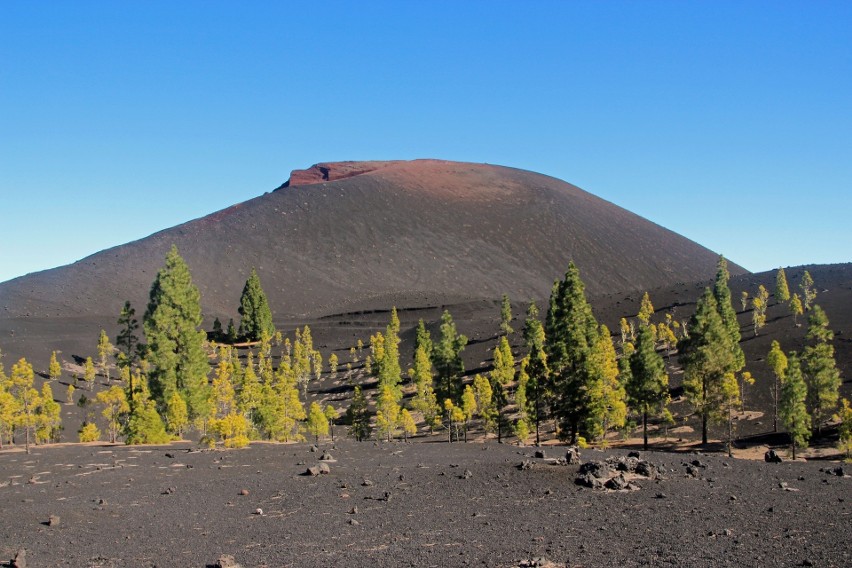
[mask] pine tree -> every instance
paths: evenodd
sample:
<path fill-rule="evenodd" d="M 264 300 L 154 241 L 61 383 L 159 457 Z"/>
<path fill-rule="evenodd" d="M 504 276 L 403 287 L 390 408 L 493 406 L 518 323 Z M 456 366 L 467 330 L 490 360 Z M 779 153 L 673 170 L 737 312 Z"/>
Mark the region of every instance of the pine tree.
<path fill-rule="evenodd" d="M 433 344 L 430 333 L 426 327 L 423 319 L 419 319 L 417 329 L 416 327 L 415 344 L 415 352 L 422 347 L 428 359 L 432 359 Z"/>
<path fill-rule="evenodd" d="M 392 387 L 388 385 L 383 385 L 379 387 L 378 399 L 376 405 L 376 426 L 378 433 L 378 437 L 384 437 L 390 442 L 395 435 L 398 426 L 400 410 L 397 396 Z"/>
<path fill-rule="evenodd" d="M 86 443 L 99 441 L 101 436 L 101 432 L 95 423 L 86 421 L 82 423 L 81 427 L 78 431 L 78 435 L 80 443 Z"/>
<path fill-rule="evenodd" d="M 483 429 L 487 432 L 496 431 L 497 423 L 497 411 L 494 405 L 493 394 L 493 390 L 491 384 L 487 378 L 479 374 L 474 377 L 473 384 L 473 389 L 476 405 L 479 415 L 483 422 Z"/>
<path fill-rule="evenodd" d="M 595 423 L 589 424 L 587 428 L 594 438 L 603 437 L 605 443 L 607 432 L 612 428 L 620 428 L 625 424 L 627 413 L 625 389 L 619 379 L 619 370 L 616 352 L 609 330 L 605 325 L 601 325 L 598 339 L 590 353 L 589 362 L 591 366 L 590 375 L 593 377 L 591 399 L 596 402 L 593 417 Z"/>
<path fill-rule="evenodd" d="M 9 391 L 15 400 L 16 415 L 14 419 L 14 424 L 23 428 L 25 433 L 25 444 L 26 454 L 30 453 L 29 445 L 32 431 L 37 425 L 36 411 L 41 403 L 41 398 L 38 391 L 33 387 L 34 379 L 34 372 L 32 366 L 22 357 L 17 363 L 12 366 L 11 373 L 9 377 Z"/>
<path fill-rule="evenodd" d="M 233 319 L 230 319 L 227 329 L 225 339 L 228 343 L 233 345 L 239 341 L 239 334 L 234 322 Z"/>
<path fill-rule="evenodd" d="M 500 331 L 505 335 L 509 335 L 514 332 L 510 324 L 512 318 L 511 305 L 509 297 L 507 294 L 503 294 L 501 304 L 501 316 Z"/>
<path fill-rule="evenodd" d="M 74 403 L 73 398 L 74 393 L 76 389 L 76 388 L 73 384 L 69 384 L 66 390 L 66 403 L 70 405 Z"/>
<path fill-rule="evenodd" d="M 720 395 L 720 403 L 724 411 L 727 415 L 727 421 L 728 429 L 726 441 L 726 445 L 728 456 L 732 458 L 732 450 L 734 437 L 733 430 L 733 417 L 734 409 L 741 404 L 740 390 L 734 373 L 729 372 L 724 375 L 719 389 Z"/>
<path fill-rule="evenodd" d="M 745 356 L 739 344 L 741 339 L 740 328 L 732 303 L 730 290 L 728 284 L 730 277 L 726 259 L 720 255 L 717 266 L 717 272 L 713 290 L 718 312 L 729 337 L 732 351 L 734 355 L 734 361 L 728 371 L 736 373 L 745 366 Z"/>
<path fill-rule="evenodd" d="M 225 336 L 220 319 L 216 317 L 213 322 L 211 334 L 212 340 L 216 342 L 221 342 L 225 340 Z"/>
<path fill-rule="evenodd" d="M 239 313 L 242 317 L 239 330 L 239 335 L 249 341 L 259 341 L 264 331 L 271 338 L 275 332 L 271 310 L 266 296 L 263 290 L 256 269 L 252 268 L 250 275 L 244 286 L 240 300 Z"/>
<path fill-rule="evenodd" d="M 101 330 L 97 347 L 101 371 L 102 374 L 105 378 L 108 385 L 110 381 L 109 366 L 109 357 L 113 354 L 114 348 L 110 342 L 105 330 Z"/>
<path fill-rule="evenodd" d="M 467 337 L 458 333 L 449 311 L 444 311 L 441 320 L 441 338 L 433 347 L 432 359 L 436 370 L 438 387 L 436 391 L 439 399 L 449 398 L 457 402 L 461 396 L 462 388 L 461 382 L 464 371 L 464 364 L 461 357 L 461 353 L 467 344 Z"/>
<path fill-rule="evenodd" d="M 800 289 L 802 292 L 803 307 L 805 311 L 809 311 L 812 304 L 816 298 L 817 294 L 816 290 L 814 287 L 814 281 L 809 272 L 805 271 L 800 283 Z"/>
<path fill-rule="evenodd" d="M 780 391 L 786 372 L 788 365 L 788 360 L 777 340 L 773 340 L 770 350 L 767 357 L 767 363 L 772 371 L 774 377 L 773 392 L 773 432 L 778 432 L 778 414 Z"/>
<path fill-rule="evenodd" d="M 536 445 L 540 444 L 540 436 L 541 424 L 546 418 L 546 410 L 548 405 L 547 394 L 547 379 L 549 372 L 547 365 L 546 355 L 543 349 L 538 349 L 530 352 L 529 361 L 526 367 L 526 373 L 528 377 L 525 390 L 527 411 L 535 427 Z"/>
<path fill-rule="evenodd" d="M 476 397 L 473 389 L 470 385 L 466 385 L 461 398 L 462 403 L 461 408 L 464 415 L 464 441 L 467 442 L 467 436 L 469 424 L 477 410 L 477 406 Z"/>
<path fill-rule="evenodd" d="M 350 425 L 350 434 L 359 442 L 369 439 L 371 433 L 370 416 L 367 401 L 360 387 L 356 386 L 354 392 L 352 400 L 345 414 Z"/>
<path fill-rule="evenodd" d="M 421 344 L 416 347 L 414 359 L 414 367 L 409 370 L 409 376 L 415 385 L 416 391 L 411 404 L 413 409 L 421 413 L 431 432 L 436 425 L 436 421 L 440 419 L 440 409 L 437 402 L 437 398 L 433 386 L 432 366 L 426 351 L 426 346 Z"/>
<path fill-rule="evenodd" d="M 93 386 L 96 378 L 96 373 L 93 361 L 91 357 L 87 357 L 85 361 L 84 368 L 84 380 L 88 386 L 88 390 L 93 390 Z"/>
<path fill-rule="evenodd" d="M 766 311 L 768 306 L 769 294 L 764 286 L 760 285 L 756 296 L 752 299 L 753 309 L 753 324 L 755 337 L 760 329 L 765 326 L 766 320 Z"/>
<path fill-rule="evenodd" d="M 840 408 L 838 412 L 833 418 L 835 421 L 839 422 L 838 429 L 839 438 L 838 449 L 844 456 L 847 461 L 852 460 L 852 408 L 848 400 L 844 398 L 841 402 Z"/>
<path fill-rule="evenodd" d="M 323 412 L 328 422 L 331 437 L 331 441 L 334 442 L 334 426 L 335 422 L 339 417 L 339 413 L 337 409 L 333 406 L 329 404 L 324 408 Z"/>
<path fill-rule="evenodd" d="M 635 348 L 629 357 L 629 375 L 626 379 L 625 388 L 631 409 L 642 416 L 644 449 L 648 450 L 648 441 L 647 426 L 649 417 L 662 413 L 668 401 L 668 376 L 665 371 L 665 365 L 661 356 L 656 352 L 654 338 L 650 326 L 642 326 L 639 331 Z"/>
<path fill-rule="evenodd" d="M 654 308 L 651 302 L 648 292 L 646 291 L 641 299 L 640 308 L 638 313 L 637 318 L 642 324 L 647 326 L 650 322 L 650 319 L 654 312 Z"/>
<path fill-rule="evenodd" d="M 799 315 L 803 315 L 803 307 L 800 298 L 798 294 L 794 294 L 790 302 L 790 310 L 792 315 L 794 319 L 794 325 L 798 326 L 797 318 Z"/>
<path fill-rule="evenodd" d="M 169 442 L 171 438 L 166 431 L 162 420 L 156 409 L 156 404 L 151 397 L 146 376 L 137 370 L 131 382 L 134 386 L 132 391 L 130 391 L 129 402 L 130 411 L 125 429 L 125 443 L 129 445 L 148 444 L 161 444 Z"/>
<path fill-rule="evenodd" d="M 42 386 L 40 397 L 40 404 L 36 411 L 36 440 L 39 444 L 43 443 L 58 442 L 61 429 L 61 407 L 59 403 L 54 400 L 53 393 L 50 384 L 46 382 Z"/>
<path fill-rule="evenodd" d="M 407 442 L 408 437 L 416 434 L 416 424 L 413 417 L 407 409 L 403 409 L 400 414 L 400 427 L 403 432 L 404 440 Z"/>
<path fill-rule="evenodd" d="M 338 367 L 339 363 L 338 356 L 333 352 L 328 359 L 328 363 L 330 378 L 333 382 L 336 380 L 338 372 Z"/>
<path fill-rule="evenodd" d="M 165 418 L 168 432 L 180 438 L 189 423 L 188 409 L 185 400 L 181 397 L 179 393 L 175 391 L 167 402 L 167 406 Z"/>
<path fill-rule="evenodd" d="M 744 311 L 747 309 L 749 297 L 749 293 L 745 290 L 744 289 L 741 293 L 741 302 L 742 310 Z"/>
<path fill-rule="evenodd" d="M 838 401 L 841 382 L 840 372 L 836 365 L 832 342 L 834 335 L 829 328 L 829 322 L 825 313 L 819 305 L 814 305 L 808 318 L 809 322 L 807 337 L 809 344 L 805 349 L 802 358 L 802 369 L 807 389 L 806 405 L 817 432 L 821 432 L 821 425 L 831 417 Z"/>
<path fill-rule="evenodd" d="M 57 359 L 57 351 L 52 351 L 48 370 L 49 380 L 53 381 L 57 381 L 61 376 L 61 366 Z"/>
<path fill-rule="evenodd" d="M 788 361 L 787 372 L 782 386 L 779 413 L 782 421 L 789 434 L 791 442 L 793 458 L 795 461 L 797 448 L 806 448 L 811 435 L 811 418 L 807 411 L 806 402 L 807 388 L 802 375 L 799 358 L 795 352 L 791 352 Z"/>
<path fill-rule="evenodd" d="M 106 419 L 109 426 L 110 442 L 115 444 L 118 433 L 120 429 L 121 421 L 129 411 L 125 390 L 118 386 L 114 386 L 106 390 L 99 392 L 96 397 L 96 401 L 104 406 L 102 416 Z"/>
<path fill-rule="evenodd" d="M 307 431 L 315 437 L 315 442 L 319 443 L 319 437 L 328 435 L 329 431 L 329 427 L 328 420 L 320 404 L 316 402 L 312 402 L 308 413 L 307 424 Z"/>
<path fill-rule="evenodd" d="M 702 444 L 708 444 L 708 426 L 711 421 L 720 421 L 724 416 L 722 389 L 725 374 L 737 372 L 738 364 L 732 342 L 732 337 L 719 314 L 714 294 L 707 288 L 697 303 L 696 310 L 690 321 L 690 337 L 681 343 L 682 353 L 680 359 L 684 369 L 683 388 L 688 400 L 702 419 Z"/>
<path fill-rule="evenodd" d="M 165 409 L 166 402 L 176 390 L 186 400 L 191 421 L 209 415 L 207 375 L 209 367 L 204 348 L 206 333 L 200 329 L 202 321 L 199 291 L 193 283 L 188 267 L 173 245 L 166 257 L 166 264 L 158 273 L 151 287 L 149 303 L 142 322 L 148 342 L 148 362 L 151 366 L 150 377 L 150 386 L 153 398 L 160 408 Z"/>
<path fill-rule="evenodd" d="M 535 349 L 543 349 L 545 338 L 544 327 L 539 318 L 539 310 L 534 301 L 531 301 L 528 307 L 523 332 L 524 343 L 526 351 L 528 355 Z"/>
<path fill-rule="evenodd" d="M 775 298 L 777 303 L 788 302 L 790 299 L 790 293 L 784 269 L 779 267 L 776 275 Z"/>
<path fill-rule="evenodd" d="M 119 315 L 118 325 L 122 327 L 116 339 L 116 345 L 119 351 L 117 359 L 117 367 L 131 369 L 138 361 L 144 351 L 144 347 L 141 346 L 137 334 L 139 326 L 138 322 L 135 318 L 135 310 L 129 301 L 126 301 Z"/>
<path fill-rule="evenodd" d="M 592 378 L 589 373 L 591 369 L 587 362 L 591 349 L 598 340 L 599 330 L 591 308 L 586 299 L 584 286 L 576 266 L 571 262 L 563 280 L 554 282 L 545 327 L 545 349 L 549 370 L 549 385 L 552 390 L 552 402 L 553 412 L 559 423 L 560 436 L 576 443 L 578 435 L 587 436 L 585 429 L 594 410 L 594 401 L 590 398 Z"/>

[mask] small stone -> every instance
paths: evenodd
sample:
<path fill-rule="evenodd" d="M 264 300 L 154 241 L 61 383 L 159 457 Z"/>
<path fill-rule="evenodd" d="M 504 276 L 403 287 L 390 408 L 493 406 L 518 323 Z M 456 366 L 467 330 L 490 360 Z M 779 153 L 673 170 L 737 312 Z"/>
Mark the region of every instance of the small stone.
<path fill-rule="evenodd" d="M 764 455 L 764 461 L 767 463 L 782 463 L 783 460 L 779 454 L 773 450 L 769 449 Z"/>
<path fill-rule="evenodd" d="M 355 519 L 349 519 L 348 524 L 352 525 L 353 526 L 357 526 L 361 524 Z"/>
<path fill-rule="evenodd" d="M 536 450 L 534 453 L 534 457 L 538 459 L 543 459 L 547 456 L 544 450 Z"/>
<path fill-rule="evenodd" d="M 462 479 L 470 479 L 473 475 L 473 474 L 469 469 L 465 469 L 463 473 L 460 477 Z"/>
<path fill-rule="evenodd" d="M 361 485 L 367 487 L 369 487 L 374 486 L 374 482 L 368 479 L 364 479 Z"/>
<path fill-rule="evenodd" d="M 321 472 L 320 468 L 317 466 L 312 466 L 307 468 L 305 472 L 302 474 L 305 476 L 319 476 Z"/>
<path fill-rule="evenodd" d="M 737 496 L 733 495 L 730 496 L 730 501 L 736 501 L 738 500 Z"/>
<path fill-rule="evenodd" d="M 11 563 L 12 568 L 26 568 L 27 565 L 26 560 L 26 549 L 19 549 Z"/>
<path fill-rule="evenodd" d="M 175 493 L 176 489 L 173 487 L 168 487 L 168 488 L 164 490 L 161 494 L 165 495 L 169 495 Z"/>
<path fill-rule="evenodd" d="M 802 562 L 802 566 L 814 566 L 813 562 L 809 559 L 804 559 Z"/>
<path fill-rule="evenodd" d="M 533 465 L 531 461 L 530 460 L 526 460 L 519 464 L 518 464 L 517 468 L 522 471 L 526 471 L 532 469 Z"/>
<path fill-rule="evenodd" d="M 234 556 L 222 554 L 219 558 L 215 564 L 216 568 L 242 568 L 235 560 Z"/>
<path fill-rule="evenodd" d="M 168 458 L 174 459 L 174 454 L 170 453 L 165 453 L 165 457 Z"/>
<path fill-rule="evenodd" d="M 261 508 L 257 508 L 254 512 L 255 515 L 261 516 L 264 514 L 262 509 Z"/>
<path fill-rule="evenodd" d="M 660 492 L 656 493 L 655 498 L 660 499 L 665 499 L 666 497 L 667 496 L 663 493 Z"/>
<path fill-rule="evenodd" d="M 622 472 L 618 474 L 618 475 L 610 479 L 605 483 L 605 487 L 609 489 L 618 491 L 628 489 L 628 483 Z"/>
<path fill-rule="evenodd" d="M 689 464 L 691 465 L 687 465 L 686 471 L 686 475 L 695 478 L 699 477 L 700 473 L 698 469 L 698 468 L 693 465 Z"/>
<path fill-rule="evenodd" d="M 313 453 L 319 451 L 319 449 L 316 445 L 312 445 L 311 447 L 310 445 L 309 451 Z"/>
<path fill-rule="evenodd" d="M 572 465 L 577 465 L 581 463 L 579 448 L 575 446 L 568 448 L 565 458 L 567 464 Z"/>
<path fill-rule="evenodd" d="M 353 506 L 348 513 L 354 515 L 358 513 L 358 509 L 357 506 Z"/>
<path fill-rule="evenodd" d="M 730 537 L 734 535 L 733 530 L 725 528 L 723 532 L 724 536 L 726 536 Z"/>
<path fill-rule="evenodd" d="M 330 468 L 327 463 L 320 462 L 317 467 L 319 469 L 319 473 L 322 474 L 330 474 Z"/>
<path fill-rule="evenodd" d="M 56 515 L 51 515 L 50 514 L 47 525 L 52 527 L 54 526 L 58 526 L 60 522 L 60 517 Z"/>
<path fill-rule="evenodd" d="M 248 496 L 250 492 L 246 489 L 242 489 L 239 491 L 239 495 L 244 496 Z"/>
<path fill-rule="evenodd" d="M 320 456 L 319 460 L 324 461 L 335 461 L 333 457 L 330 453 L 326 452 L 325 452 Z"/>

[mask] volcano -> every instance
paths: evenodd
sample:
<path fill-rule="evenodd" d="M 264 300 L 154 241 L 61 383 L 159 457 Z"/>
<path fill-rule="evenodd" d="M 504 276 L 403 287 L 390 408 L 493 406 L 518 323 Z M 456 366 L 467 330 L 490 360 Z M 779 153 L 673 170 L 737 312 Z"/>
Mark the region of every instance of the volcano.
<path fill-rule="evenodd" d="M 43 336 L 37 329 L 86 321 L 110 329 L 125 300 L 131 300 L 140 316 L 146 306 L 148 290 L 172 243 L 188 263 L 200 291 L 206 320 L 236 318 L 241 289 L 253 266 L 257 269 L 276 318 L 308 318 L 360 309 L 369 305 L 437 305 L 500 297 L 504 293 L 519 301 L 547 297 L 552 284 L 573 260 L 579 267 L 591 295 L 619 290 L 638 290 L 709 279 L 714 275 L 717 255 L 698 244 L 561 180 L 539 174 L 500 166 L 432 160 L 323 163 L 292 172 L 290 179 L 272 192 L 137 241 L 103 251 L 66 266 L 32 274 L 0 284 L 0 334 L 6 345 L 27 332 Z M 730 265 L 732 274 L 745 273 L 739 266 Z"/>

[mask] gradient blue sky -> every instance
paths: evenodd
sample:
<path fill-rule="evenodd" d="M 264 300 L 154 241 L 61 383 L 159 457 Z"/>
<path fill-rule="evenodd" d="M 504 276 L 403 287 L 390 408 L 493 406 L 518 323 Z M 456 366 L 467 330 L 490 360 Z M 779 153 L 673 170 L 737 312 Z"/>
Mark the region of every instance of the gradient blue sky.
<path fill-rule="evenodd" d="M 67 263 L 261 194 L 281 184 L 293 169 L 333 160 L 437 158 L 508 165 L 559 177 L 680 233 L 755 271 L 801 263 L 852 262 L 852 2 L 290 2 L 5 2 L 0 5 L 0 280 Z"/>

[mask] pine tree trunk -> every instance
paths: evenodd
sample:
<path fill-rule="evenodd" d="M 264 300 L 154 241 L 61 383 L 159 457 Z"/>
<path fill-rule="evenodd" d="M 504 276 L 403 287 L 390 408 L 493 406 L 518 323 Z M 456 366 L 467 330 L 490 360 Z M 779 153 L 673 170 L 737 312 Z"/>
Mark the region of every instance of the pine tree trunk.
<path fill-rule="evenodd" d="M 643 447 L 644 451 L 648 451 L 648 440 L 647 423 L 647 419 L 648 415 L 647 410 L 643 412 Z"/>
<path fill-rule="evenodd" d="M 775 377 L 774 396 L 773 423 L 773 432 L 776 433 L 778 432 L 778 408 L 779 386 L 779 381 L 777 376 Z"/>
<path fill-rule="evenodd" d="M 540 446 L 540 413 L 538 407 L 536 407 L 536 415 L 535 419 L 536 431 L 536 446 Z"/>
<path fill-rule="evenodd" d="M 728 448 L 728 456 L 732 458 L 732 443 L 733 439 L 732 434 L 733 434 L 732 425 L 732 410 L 729 405 L 728 427 L 728 440 L 727 444 Z"/>
<path fill-rule="evenodd" d="M 702 444 L 707 446 L 708 442 L 708 414 L 705 410 L 702 415 Z"/>

